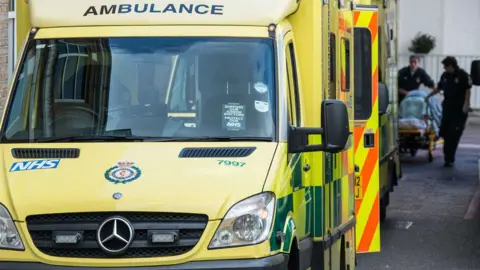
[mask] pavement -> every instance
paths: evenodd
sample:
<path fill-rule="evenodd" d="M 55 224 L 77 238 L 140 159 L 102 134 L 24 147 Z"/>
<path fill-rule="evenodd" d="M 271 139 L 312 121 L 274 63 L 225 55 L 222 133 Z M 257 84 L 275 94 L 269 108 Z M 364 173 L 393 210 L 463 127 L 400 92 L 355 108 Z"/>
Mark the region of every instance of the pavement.
<path fill-rule="evenodd" d="M 390 205 L 387 211 L 387 219 L 381 226 L 381 253 L 358 254 L 358 264 L 356 268 L 360 270 L 391 269 L 407 270 L 414 269 L 433 269 L 438 270 L 442 269 L 455 270 L 480 269 L 480 190 L 479 186 L 480 130 L 480 115 L 472 115 L 457 152 L 457 160 L 454 168 L 443 168 L 443 159 L 441 145 L 435 152 L 435 159 L 433 163 L 427 163 L 426 151 L 419 151 L 416 157 L 402 156 L 404 177 L 391 195 Z"/>

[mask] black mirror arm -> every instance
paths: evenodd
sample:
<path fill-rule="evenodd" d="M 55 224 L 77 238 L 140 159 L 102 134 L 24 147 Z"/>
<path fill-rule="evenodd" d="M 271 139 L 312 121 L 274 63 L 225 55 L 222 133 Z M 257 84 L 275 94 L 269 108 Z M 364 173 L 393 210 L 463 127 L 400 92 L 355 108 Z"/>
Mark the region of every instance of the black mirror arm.
<path fill-rule="evenodd" d="M 324 151 L 328 149 L 323 145 L 308 145 L 304 147 L 306 153 L 307 152 L 311 152 L 320 151 Z"/>
<path fill-rule="evenodd" d="M 341 146 L 335 145 L 330 144 L 326 146 L 325 149 L 335 152 L 340 152 L 345 149 L 343 148 L 345 147 L 339 147 Z"/>
<path fill-rule="evenodd" d="M 323 136 L 325 129 L 321 128 L 299 127 L 290 126 L 289 137 L 289 148 L 287 152 L 292 153 L 308 152 L 321 151 L 325 150 L 323 145 L 308 145 L 308 135 L 319 135 Z"/>
<path fill-rule="evenodd" d="M 302 133 L 302 135 L 307 135 L 305 136 L 312 135 L 323 135 L 324 133 L 324 129 L 322 128 L 317 128 L 303 127 L 297 128 L 299 127 L 293 127 L 296 131 L 297 132 Z"/>

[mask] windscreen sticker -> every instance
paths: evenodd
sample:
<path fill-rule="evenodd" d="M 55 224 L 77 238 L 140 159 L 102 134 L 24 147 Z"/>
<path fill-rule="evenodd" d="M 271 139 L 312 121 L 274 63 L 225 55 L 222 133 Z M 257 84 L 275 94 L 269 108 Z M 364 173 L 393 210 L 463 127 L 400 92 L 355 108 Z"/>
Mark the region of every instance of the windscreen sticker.
<path fill-rule="evenodd" d="M 184 123 L 184 125 L 183 123 L 184 127 L 189 128 L 195 128 L 196 127 L 196 123 Z"/>
<path fill-rule="evenodd" d="M 56 160 L 37 160 L 27 161 L 17 162 L 13 163 L 10 169 L 10 172 L 14 172 L 31 170 L 50 169 L 55 169 L 58 167 L 60 160 L 58 159 L 54 159 Z"/>
<path fill-rule="evenodd" d="M 268 112 L 269 108 L 269 103 L 267 102 L 259 101 L 255 100 L 255 108 L 258 112 L 262 112 L 263 113 Z"/>
<path fill-rule="evenodd" d="M 268 91 L 268 87 L 264 83 L 258 82 L 254 84 L 254 88 L 258 93 L 263 94 L 267 92 Z"/>
<path fill-rule="evenodd" d="M 243 130 L 245 129 L 245 106 L 237 103 L 231 103 L 227 104 L 223 104 L 223 127 L 228 130 L 234 131 Z"/>
<path fill-rule="evenodd" d="M 124 161 L 120 161 L 122 162 L 117 162 L 116 166 L 112 167 L 105 172 L 105 178 L 109 181 L 115 184 L 125 184 L 133 181 L 138 179 L 141 175 L 141 170 L 136 166 L 134 162 Z"/>

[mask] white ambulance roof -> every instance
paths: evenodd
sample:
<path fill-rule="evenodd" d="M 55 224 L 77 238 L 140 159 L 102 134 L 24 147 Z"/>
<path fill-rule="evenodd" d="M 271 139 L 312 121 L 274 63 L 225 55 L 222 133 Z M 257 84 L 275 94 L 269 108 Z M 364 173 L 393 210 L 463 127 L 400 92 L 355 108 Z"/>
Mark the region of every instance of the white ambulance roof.
<path fill-rule="evenodd" d="M 230 25 L 253 26 L 267 26 L 272 23 L 277 23 L 281 20 L 295 11 L 298 5 L 296 0 L 174 0 L 132 0 L 128 1 L 114 0 L 29 0 L 30 13 L 32 25 L 41 28 L 79 26 L 107 26 L 160 25 Z"/>

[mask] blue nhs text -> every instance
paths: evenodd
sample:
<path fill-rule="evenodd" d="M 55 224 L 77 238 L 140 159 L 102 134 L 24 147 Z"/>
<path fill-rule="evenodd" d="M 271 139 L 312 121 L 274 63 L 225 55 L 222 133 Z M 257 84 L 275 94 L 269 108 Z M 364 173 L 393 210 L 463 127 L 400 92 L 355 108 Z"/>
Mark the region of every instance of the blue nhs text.
<path fill-rule="evenodd" d="M 94 15 L 92 16 L 101 15 L 125 14 L 134 13 L 142 14 L 144 13 L 167 14 L 186 14 L 209 15 L 223 15 L 223 5 L 192 4 L 173 4 L 159 5 L 153 4 L 128 4 L 112 5 L 90 6 L 86 11 L 83 16 Z"/>
<path fill-rule="evenodd" d="M 30 170 L 47 169 L 54 169 L 58 167 L 60 160 L 32 160 L 34 161 L 29 161 L 17 162 L 13 163 L 10 169 L 10 172 L 14 172 Z"/>

